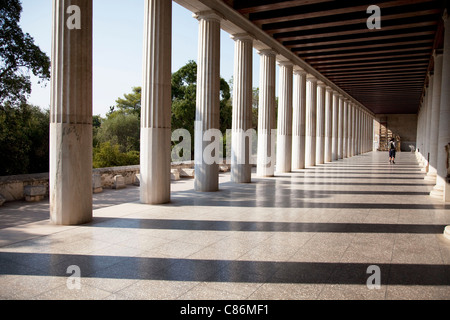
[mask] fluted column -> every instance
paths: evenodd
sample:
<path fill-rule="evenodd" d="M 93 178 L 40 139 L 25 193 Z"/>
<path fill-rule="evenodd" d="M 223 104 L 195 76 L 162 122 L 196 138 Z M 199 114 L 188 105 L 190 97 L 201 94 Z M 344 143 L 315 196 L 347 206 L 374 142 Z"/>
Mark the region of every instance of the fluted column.
<path fill-rule="evenodd" d="M 332 162 L 332 140 L 333 118 L 333 92 L 330 87 L 326 87 L 325 108 L 325 132 L 324 155 L 324 162 Z"/>
<path fill-rule="evenodd" d="M 325 107 L 326 87 L 324 83 L 318 80 L 317 87 L 317 107 L 316 140 L 316 164 L 324 164 L 325 132 Z"/>
<path fill-rule="evenodd" d="M 276 171 L 282 173 L 291 171 L 292 151 L 292 104 L 293 98 L 292 94 L 293 86 L 293 64 L 290 62 L 279 62 L 280 69 L 279 82 L 280 80 L 279 89 L 278 120 L 277 131 L 278 129 L 277 138 L 277 150 Z"/>
<path fill-rule="evenodd" d="M 419 165 L 422 166 L 424 165 L 425 157 L 424 158 L 425 150 L 425 146 L 424 148 L 426 137 L 426 126 L 427 106 L 427 88 L 425 88 L 422 102 L 421 113 L 421 117 L 420 134 L 421 138 L 420 139 L 420 144 L 419 161 Z"/>
<path fill-rule="evenodd" d="M 362 154 L 366 152 L 365 147 L 366 149 L 367 130 L 367 113 L 364 111 L 362 114 L 362 119 L 361 138 L 361 154 Z"/>
<path fill-rule="evenodd" d="M 231 181 L 238 183 L 247 183 L 251 182 L 251 132 L 246 131 L 252 128 L 252 62 L 253 40 L 248 34 L 237 34 L 232 37 L 235 42 L 234 71 L 233 105 L 232 120 L 231 168 Z"/>
<path fill-rule="evenodd" d="M 365 112 L 361 109 L 360 108 L 358 115 L 358 132 L 357 137 L 358 153 L 359 155 L 363 153 L 362 148 L 362 121 L 364 113 Z"/>
<path fill-rule="evenodd" d="M 78 225 L 92 221 L 92 72 L 93 43 L 92 38 L 93 27 L 92 22 L 93 6 L 92 1 L 84 0 L 73 1 L 65 0 L 53 0 L 51 88 L 50 127 L 50 160 L 49 187 L 50 217 L 51 222 L 58 225 Z M 66 24 L 68 7 L 76 4 L 80 10 L 80 28 L 69 28 Z"/>
<path fill-rule="evenodd" d="M 443 16 L 444 20 L 444 46 L 442 58 L 442 70 L 441 91 L 440 100 L 438 146 L 437 147 L 438 152 L 437 157 L 437 173 L 436 184 L 432 191 L 432 195 L 437 196 L 447 202 L 450 202 L 450 187 L 448 183 L 446 183 L 447 169 L 447 154 L 445 147 L 450 141 L 450 125 L 449 127 L 450 119 L 450 20 L 448 17 L 448 12 L 446 11 Z"/>
<path fill-rule="evenodd" d="M 432 114 L 432 110 L 433 100 L 432 102 L 433 94 L 433 84 L 434 76 L 433 72 L 430 72 L 429 77 L 429 82 L 427 94 L 427 120 L 425 136 L 425 155 L 424 153 L 425 159 L 424 168 L 421 170 L 424 172 L 428 172 L 429 167 L 430 145 L 431 128 L 432 124 L 431 122 Z"/>
<path fill-rule="evenodd" d="M 307 87 L 306 110 L 306 131 L 305 154 L 305 166 L 315 166 L 316 154 L 316 132 L 317 110 L 317 79 L 311 75 L 308 74 L 307 79 Z"/>
<path fill-rule="evenodd" d="M 426 179 L 433 182 L 436 182 L 437 170 L 438 143 L 439 135 L 439 127 L 440 103 L 442 72 L 442 50 L 434 53 L 434 71 L 433 84 L 431 114 L 431 124 L 429 146 L 430 156 L 429 169 L 427 174 Z"/>
<path fill-rule="evenodd" d="M 195 17 L 199 20 L 199 32 L 198 51 L 197 74 L 196 112 L 195 131 L 195 179 L 194 183 L 196 191 L 207 192 L 213 192 L 218 190 L 219 184 L 218 180 L 219 174 L 217 149 L 214 156 L 208 146 L 213 141 L 208 138 L 219 131 L 220 113 L 220 22 L 221 18 L 213 11 L 198 12 Z"/>
<path fill-rule="evenodd" d="M 344 99 L 343 106 L 343 149 L 343 153 L 342 154 L 343 158 L 347 158 L 347 145 L 348 141 L 347 137 L 348 133 L 348 104 L 347 99 Z"/>
<path fill-rule="evenodd" d="M 362 131 L 363 129 L 362 124 L 364 112 L 362 109 L 360 109 L 358 119 L 358 138 L 357 136 L 358 144 L 358 154 L 362 154 L 363 153 L 362 148 Z"/>
<path fill-rule="evenodd" d="M 348 104 L 348 132 L 347 136 L 348 140 L 347 146 L 348 145 L 347 153 L 347 157 L 352 157 L 352 124 L 353 126 L 352 119 L 352 104 L 350 101 Z"/>
<path fill-rule="evenodd" d="M 292 158 L 292 168 L 293 170 L 305 168 L 305 128 L 306 106 L 306 72 L 302 70 L 294 69 L 293 90 L 293 115 Z"/>
<path fill-rule="evenodd" d="M 140 202 L 147 204 L 158 204 L 170 202 L 171 142 L 171 28 L 172 6 L 170 2 L 162 0 L 145 0 L 143 64 L 143 71 L 141 107 L 140 174 Z"/>
<path fill-rule="evenodd" d="M 258 140 L 257 163 L 257 175 L 263 177 L 274 176 L 275 152 L 275 85 L 276 53 L 271 50 L 262 50 L 259 52 L 260 56 L 260 86 L 259 99 L 258 122 Z"/>
<path fill-rule="evenodd" d="M 338 126 L 338 159 L 343 159 L 343 147 L 344 135 L 343 137 L 344 131 L 344 100 L 343 96 L 339 96 L 339 105 Z"/>
<path fill-rule="evenodd" d="M 356 154 L 355 149 L 356 151 L 356 142 L 355 144 L 356 138 L 355 140 L 356 132 L 355 116 L 356 112 L 356 106 L 352 104 L 351 111 L 351 124 L 352 122 L 351 129 L 351 156 L 355 156 Z"/>
<path fill-rule="evenodd" d="M 338 159 L 338 141 L 339 113 L 339 93 L 335 92 L 333 92 L 333 104 L 332 109 L 333 109 L 332 113 L 333 113 L 332 119 L 333 117 L 332 124 L 332 161 L 337 161 Z"/>

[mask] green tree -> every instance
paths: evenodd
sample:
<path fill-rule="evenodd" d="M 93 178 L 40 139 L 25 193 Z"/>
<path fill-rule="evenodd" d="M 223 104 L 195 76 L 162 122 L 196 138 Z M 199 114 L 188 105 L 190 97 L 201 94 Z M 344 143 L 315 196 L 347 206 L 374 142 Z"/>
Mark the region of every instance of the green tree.
<path fill-rule="evenodd" d="M 42 111 L 37 107 L 24 104 L 14 107 L 7 102 L 0 106 L 0 176 L 33 173 L 48 172 L 49 166 L 49 110 Z"/>
<path fill-rule="evenodd" d="M 118 98 L 116 101 L 116 105 L 110 110 L 116 112 L 128 114 L 137 115 L 140 119 L 141 103 L 141 87 L 132 87 L 132 93 L 124 94 L 124 98 Z"/>
<path fill-rule="evenodd" d="M 50 59 L 38 46 L 34 44 L 34 40 L 28 33 L 24 33 L 19 25 L 22 6 L 20 0 L 0 0 L 0 104 L 7 102 L 12 106 L 18 107 L 22 104 L 26 103 L 27 96 L 31 93 L 31 83 L 29 70 L 42 81 L 50 79 Z"/>
<path fill-rule="evenodd" d="M 118 145 L 121 153 L 125 153 L 131 151 L 139 151 L 140 147 L 140 120 L 136 114 L 126 114 L 119 111 L 114 112 L 109 114 L 106 119 L 103 120 L 94 137 L 94 147 L 106 142 L 110 142 L 114 145 Z"/>
<path fill-rule="evenodd" d="M 140 160 L 139 153 L 138 151 L 121 152 L 119 144 L 113 144 L 109 141 L 102 143 L 94 148 L 93 163 L 93 167 L 96 168 L 113 167 L 118 166 L 135 165 L 139 164 Z"/>

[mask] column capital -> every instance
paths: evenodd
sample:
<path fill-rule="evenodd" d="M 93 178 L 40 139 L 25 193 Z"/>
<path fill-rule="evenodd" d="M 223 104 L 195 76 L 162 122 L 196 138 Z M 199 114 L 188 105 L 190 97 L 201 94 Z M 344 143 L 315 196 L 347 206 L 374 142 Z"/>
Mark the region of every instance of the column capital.
<path fill-rule="evenodd" d="M 332 88 L 331 87 L 327 85 L 326 87 L 326 91 L 333 93 L 334 92 Z"/>
<path fill-rule="evenodd" d="M 224 19 L 222 15 L 219 13 L 213 10 L 205 10 L 207 11 L 203 11 L 197 12 L 192 15 L 193 17 L 194 18 L 198 20 L 215 20 L 219 22 Z"/>
<path fill-rule="evenodd" d="M 274 50 L 270 48 L 265 49 L 257 50 L 258 54 L 261 55 L 271 56 L 275 57 L 277 54 L 278 53 Z"/>
<path fill-rule="evenodd" d="M 317 83 L 318 86 L 320 87 L 324 87 L 327 85 L 322 81 L 318 80 Z"/>
<path fill-rule="evenodd" d="M 236 33 L 238 34 L 233 34 L 229 37 L 235 41 L 237 40 L 244 41 L 252 41 L 254 40 L 254 36 L 248 33 Z"/>
<path fill-rule="evenodd" d="M 442 48 L 440 49 L 435 49 L 433 52 L 433 56 L 434 60 L 437 56 L 442 56 L 443 54 L 443 50 Z"/>
<path fill-rule="evenodd" d="M 318 81 L 316 77 L 310 74 L 307 74 L 307 81 L 313 82 L 317 82 Z"/>
<path fill-rule="evenodd" d="M 293 68 L 294 64 L 289 60 L 280 60 L 282 61 L 277 61 L 277 64 L 280 66 L 290 67 L 291 65 Z"/>
<path fill-rule="evenodd" d="M 307 72 L 299 67 L 298 66 L 294 66 L 294 68 L 293 73 L 299 75 L 307 75 Z"/>

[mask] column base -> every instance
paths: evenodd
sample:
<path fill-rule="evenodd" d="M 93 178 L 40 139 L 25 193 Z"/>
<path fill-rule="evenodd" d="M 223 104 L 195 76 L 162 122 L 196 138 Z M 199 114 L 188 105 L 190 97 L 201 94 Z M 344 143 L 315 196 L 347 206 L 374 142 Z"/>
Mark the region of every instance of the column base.
<path fill-rule="evenodd" d="M 450 226 L 446 226 L 444 230 L 444 233 L 443 234 L 446 239 L 450 240 Z"/>
<path fill-rule="evenodd" d="M 442 186 L 438 185 L 436 185 L 430 193 L 430 197 L 431 196 L 435 198 L 443 199 L 444 195 L 444 188 Z"/>
<path fill-rule="evenodd" d="M 232 162 L 231 167 L 231 181 L 235 183 L 251 183 L 251 164 L 233 164 Z"/>
<path fill-rule="evenodd" d="M 195 176 L 194 187 L 195 191 L 202 192 L 215 192 L 219 190 L 219 168 L 218 164 L 212 164 L 210 165 L 202 163 L 200 164 L 195 164 Z"/>
<path fill-rule="evenodd" d="M 49 189 L 50 219 L 53 224 L 60 225 L 79 225 L 87 223 L 91 221 L 93 216 L 92 207 L 92 124 L 87 124 L 50 123 L 50 158 Z"/>
<path fill-rule="evenodd" d="M 170 128 L 141 128 L 140 185 L 140 201 L 144 204 L 162 204 L 170 202 L 171 172 L 171 155 L 170 150 L 171 136 L 171 132 Z"/>
<path fill-rule="evenodd" d="M 436 183 L 437 174 L 434 172 L 430 172 L 429 170 L 427 174 L 424 178 L 424 180 Z"/>

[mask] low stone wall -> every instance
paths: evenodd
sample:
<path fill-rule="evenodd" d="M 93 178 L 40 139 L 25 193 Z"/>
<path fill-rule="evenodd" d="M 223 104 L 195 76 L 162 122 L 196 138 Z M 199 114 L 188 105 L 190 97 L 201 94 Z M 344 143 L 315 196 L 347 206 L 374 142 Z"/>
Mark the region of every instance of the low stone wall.
<path fill-rule="evenodd" d="M 5 201 L 15 201 L 25 199 L 24 191 L 25 187 L 30 186 L 45 186 L 47 191 L 46 195 L 48 195 L 49 175 L 48 173 L 41 173 L 39 174 L 28 174 L 24 175 L 4 176 L 0 177 L 0 198 L 2 195 Z"/>
<path fill-rule="evenodd" d="M 0 205 L 4 202 L 24 200 L 26 196 L 25 191 L 28 186 L 45 187 L 45 196 L 48 196 L 49 180 L 49 173 L 42 173 L 38 174 L 33 174 L 9 176 L 4 176 L 0 177 Z M 99 175 L 101 180 L 101 188 L 106 189 L 110 189 L 114 187 L 115 180 L 114 177 L 119 175 L 123 177 L 126 185 L 139 185 L 139 181 L 138 177 L 140 170 L 139 164 L 134 166 L 128 166 L 116 167 L 93 169 L 93 178 Z M 172 170 L 175 169 L 177 174 L 172 174 L 172 179 L 178 179 L 181 177 L 193 177 L 193 170 L 194 164 L 193 160 L 188 162 L 178 163 L 172 163 Z M 184 169 L 190 169 L 191 171 L 189 175 L 183 174 L 179 174 Z"/>

